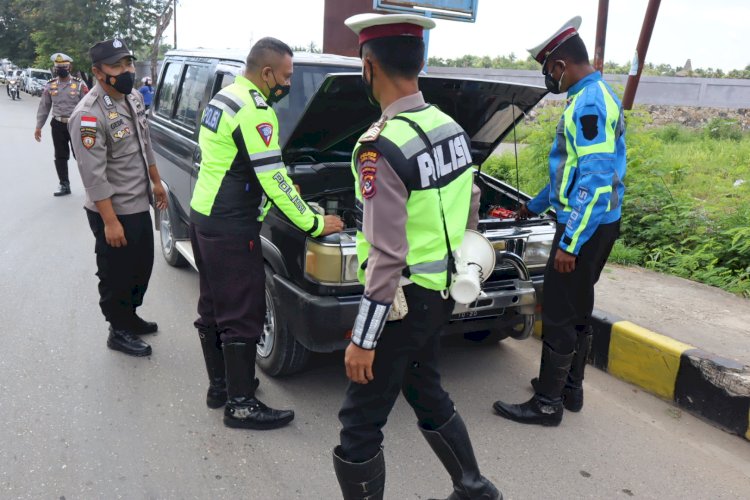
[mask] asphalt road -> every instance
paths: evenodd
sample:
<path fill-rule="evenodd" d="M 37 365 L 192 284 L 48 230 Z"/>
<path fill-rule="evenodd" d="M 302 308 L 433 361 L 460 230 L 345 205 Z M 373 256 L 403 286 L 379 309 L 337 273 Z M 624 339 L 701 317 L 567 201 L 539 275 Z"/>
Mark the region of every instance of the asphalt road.
<path fill-rule="evenodd" d="M 280 381 L 261 376 L 261 398 L 275 407 L 294 407 L 298 418 L 287 428 L 265 433 L 224 428 L 220 411 L 207 409 L 204 402 L 207 383 L 199 346 L 192 324 L 197 296 L 197 273 L 168 267 L 157 252 L 155 270 L 142 314 L 160 323 L 160 333 L 150 338 L 155 354 L 139 360 L 105 348 L 106 327 L 98 307 L 92 237 L 82 209 L 83 191 L 73 162 L 71 172 L 73 196 L 53 198 L 56 185 L 49 127 L 45 127 L 42 145 L 32 140 L 37 99 L 26 96 L 19 102 L 11 102 L 2 91 L 0 97 L 0 327 L 2 333 L 0 363 L 0 498 L 60 499 L 97 498 L 170 498 L 339 499 L 330 456 L 339 428 L 336 414 L 346 382 L 340 355 L 318 356 L 306 372 Z M 586 406 L 582 414 L 567 414 L 560 428 L 527 427 L 494 417 L 489 406 L 498 397 L 521 401 L 530 396 L 529 380 L 537 369 L 540 344 L 532 339 L 521 342 L 509 340 L 489 349 L 447 341 L 442 357 L 444 381 L 468 425 L 482 470 L 510 499 L 583 498 L 750 498 L 750 442 L 728 435 L 664 402 L 591 368 L 586 383 Z M 450 481 L 417 430 L 409 406 L 399 400 L 386 427 L 387 499 L 415 499 L 448 494 Z"/>

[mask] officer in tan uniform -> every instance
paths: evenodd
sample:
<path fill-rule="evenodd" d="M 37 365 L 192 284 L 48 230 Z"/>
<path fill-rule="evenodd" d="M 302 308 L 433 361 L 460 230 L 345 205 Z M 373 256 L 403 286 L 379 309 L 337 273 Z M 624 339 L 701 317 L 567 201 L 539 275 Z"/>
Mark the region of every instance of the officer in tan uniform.
<path fill-rule="evenodd" d="M 135 73 L 134 58 L 122 40 L 112 39 L 95 44 L 89 51 L 97 84 L 81 101 L 72 113 L 68 127 L 86 195 L 85 207 L 90 226 L 96 241 L 95 249 L 99 280 L 100 308 L 111 326 L 107 346 L 133 356 L 151 355 L 151 347 L 138 336 L 157 331 L 157 324 L 142 320 L 135 311 L 141 305 L 148 286 L 153 264 L 153 231 L 149 207 L 152 202 L 160 209 L 167 209 L 167 199 L 154 159 L 144 105 L 140 93 L 133 90 Z"/>
<path fill-rule="evenodd" d="M 72 58 L 62 53 L 56 53 L 51 56 L 56 76 L 48 81 L 43 90 L 37 113 L 37 122 L 34 136 L 37 142 L 41 142 L 42 129 L 51 110 L 53 117 L 50 124 L 55 154 L 55 165 L 59 181 L 59 187 L 53 196 L 61 196 L 71 194 L 68 172 L 68 161 L 70 157 L 69 143 L 71 142 L 67 126 L 72 111 L 89 90 L 85 82 L 78 78 L 71 76 L 71 70 Z"/>

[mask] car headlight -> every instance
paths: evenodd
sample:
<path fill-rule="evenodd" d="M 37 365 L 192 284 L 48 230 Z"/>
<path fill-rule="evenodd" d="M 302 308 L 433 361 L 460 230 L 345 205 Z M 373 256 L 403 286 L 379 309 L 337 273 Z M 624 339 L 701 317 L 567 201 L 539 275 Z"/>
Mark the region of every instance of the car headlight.
<path fill-rule="evenodd" d="M 528 268 L 541 267 L 546 265 L 551 251 L 553 239 L 546 235 L 542 238 L 536 239 L 530 238 L 526 246 L 523 258 Z"/>
<path fill-rule="evenodd" d="M 321 284 L 333 285 L 354 284 L 358 283 L 357 273 L 358 267 L 358 261 L 355 248 L 321 243 L 309 238 L 306 242 L 305 275 L 310 279 Z"/>

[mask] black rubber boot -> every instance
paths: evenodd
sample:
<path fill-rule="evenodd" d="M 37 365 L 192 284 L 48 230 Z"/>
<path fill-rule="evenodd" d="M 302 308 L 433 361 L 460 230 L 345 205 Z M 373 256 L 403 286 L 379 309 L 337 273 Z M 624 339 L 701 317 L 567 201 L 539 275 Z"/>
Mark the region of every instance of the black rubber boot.
<path fill-rule="evenodd" d="M 256 343 L 231 342 L 223 345 L 226 374 L 227 392 L 227 401 L 224 413 L 224 422 L 227 427 L 264 430 L 282 427 L 294 419 L 294 412 L 290 410 L 277 410 L 268 407 L 255 397 L 255 386 L 254 382 Z"/>
<path fill-rule="evenodd" d="M 70 187 L 70 183 L 67 181 L 61 181 L 58 187 L 57 191 L 56 191 L 52 194 L 57 197 L 61 196 L 70 195 L 71 193 Z"/>
<path fill-rule="evenodd" d="M 587 360 L 591 349 L 593 334 L 593 328 L 590 325 L 578 333 L 576 342 L 575 351 L 568 378 L 562 393 L 563 405 L 565 409 L 574 412 L 578 412 L 582 409 L 583 403 L 583 391 L 582 384 Z M 538 389 L 538 377 L 531 380 L 531 384 L 536 393 Z"/>
<path fill-rule="evenodd" d="M 208 407 L 214 409 L 219 408 L 225 405 L 227 400 L 226 376 L 225 369 L 224 356 L 218 334 L 215 326 L 211 327 L 198 327 L 199 336 L 205 363 L 209 380 L 209 386 L 206 398 L 206 403 Z"/>
<path fill-rule="evenodd" d="M 548 426 L 556 426 L 560 424 L 563 415 L 562 392 L 567 379 L 574 353 L 562 355 L 556 352 L 544 343 L 542 353 L 542 367 L 535 395 L 527 402 L 520 404 L 510 404 L 500 401 L 496 401 L 493 406 L 497 414 L 505 418 L 521 423 Z"/>
<path fill-rule="evenodd" d="M 385 463 L 382 449 L 371 459 L 362 463 L 349 462 L 342 458 L 341 447 L 337 446 L 333 451 L 333 460 L 335 473 L 341 489 L 344 500 L 382 500 L 385 486 Z"/>
<path fill-rule="evenodd" d="M 111 349 L 119 351 L 129 355 L 139 357 L 151 355 L 152 351 L 151 347 L 130 330 L 116 329 L 110 327 L 110 332 L 107 342 L 107 346 Z"/>
<path fill-rule="evenodd" d="M 444 425 L 435 430 L 429 430 L 419 426 L 421 432 L 450 475 L 453 483 L 454 490 L 446 500 L 491 500 L 502 499 L 502 495 L 490 481 L 481 475 L 477 463 L 469 436 L 464 423 L 457 411 Z"/>

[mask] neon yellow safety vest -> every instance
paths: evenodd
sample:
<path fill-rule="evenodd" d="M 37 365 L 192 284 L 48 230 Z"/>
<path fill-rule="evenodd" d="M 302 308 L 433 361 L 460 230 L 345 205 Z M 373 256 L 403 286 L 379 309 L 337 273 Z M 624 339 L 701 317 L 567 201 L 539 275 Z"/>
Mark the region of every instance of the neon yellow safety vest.
<path fill-rule="evenodd" d="M 376 140 L 369 140 L 367 132 L 355 146 L 352 163 L 358 207 L 362 207 L 362 194 L 356 162 L 358 150 L 364 145 L 374 148 L 382 154 L 403 182 L 408 191 L 406 233 L 408 247 L 405 274 L 411 281 L 425 288 L 439 291 L 447 289 L 449 264 L 446 236 L 441 215 L 441 198 L 451 250 L 456 250 L 462 242 L 470 210 L 474 172 L 467 134 L 453 119 L 432 105 L 419 110 L 404 112 L 387 121 Z M 364 284 L 364 270 L 371 245 L 362 233 L 360 224 L 356 236 L 357 255 L 360 263 L 359 280 Z M 421 129 L 428 141 L 423 140 L 416 129 Z M 425 142 L 434 148 L 431 152 Z"/>
<path fill-rule="evenodd" d="M 231 231 L 251 227 L 264 219 L 272 202 L 299 228 L 314 236 L 318 236 L 324 228 L 323 216 L 314 213 L 297 193 L 283 163 L 278 140 L 278 122 L 275 112 L 266 102 L 258 88 L 244 76 L 237 76 L 235 82 L 218 92 L 207 106 L 202 117 L 199 141 L 202 156 L 201 167 L 191 201 L 191 221 L 200 226 Z"/>

